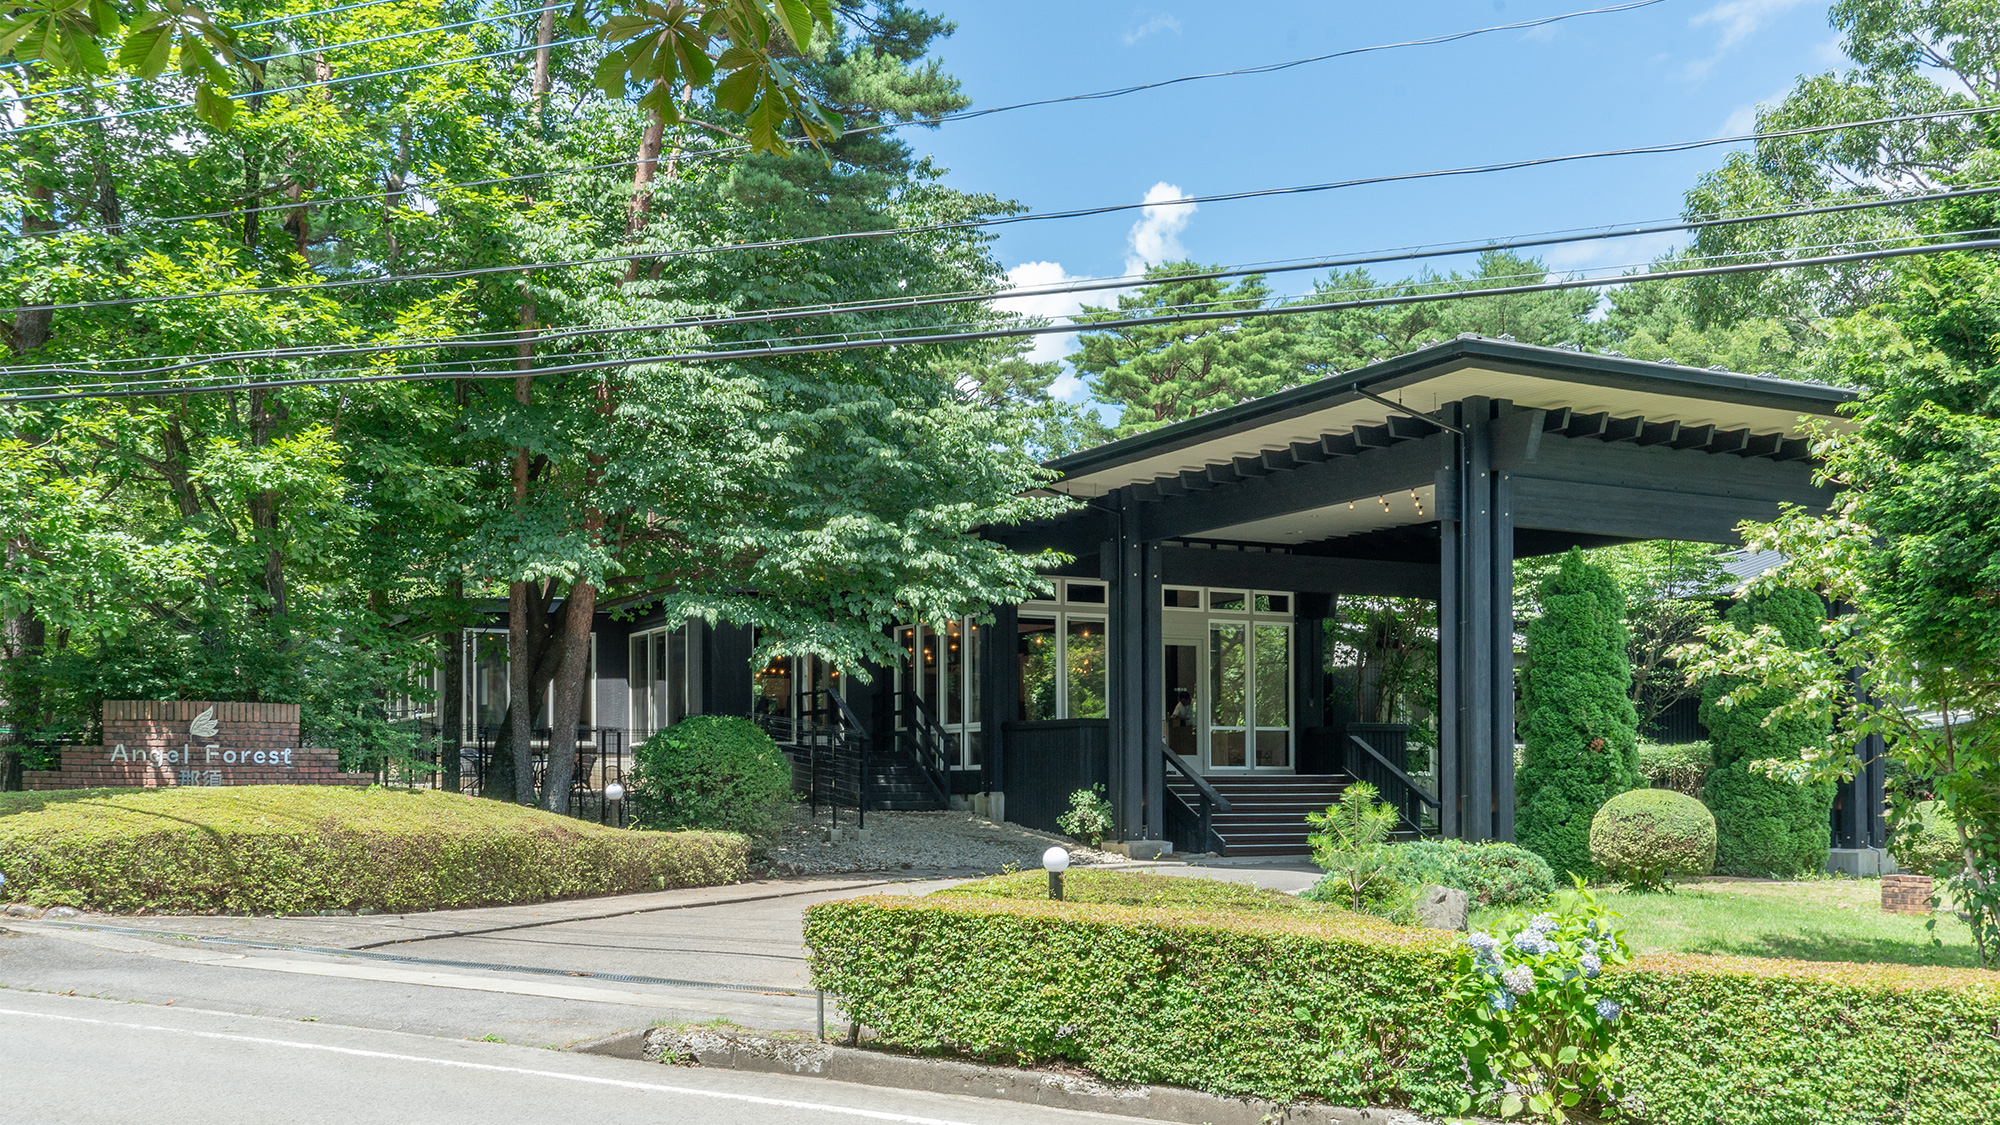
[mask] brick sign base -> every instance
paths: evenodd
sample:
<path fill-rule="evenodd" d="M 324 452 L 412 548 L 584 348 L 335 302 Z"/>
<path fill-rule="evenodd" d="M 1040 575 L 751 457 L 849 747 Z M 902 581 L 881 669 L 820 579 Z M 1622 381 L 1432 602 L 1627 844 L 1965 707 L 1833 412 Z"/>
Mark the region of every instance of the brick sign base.
<path fill-rule="evenodd" d="M 62 748 L 60 769 L 22 771 L 24 789 L 47 790 L 93 788 L 297 784 L 364 786 L 374 783 L 374 775 L 340 772 L 335 750 L 299 748 L 299 706 L 295 704 L 165 701 L 105 701 L 102 746 Z"/>
<path fill-rule="evenodd" d="M 1881 898 L 1882 911 L 1902 914 L 1927 915 L 1932 912 L 1930 900 L 1933 890 L 1934 880 L 1930 875 L 1893 874 L 1882 877 Z"/>

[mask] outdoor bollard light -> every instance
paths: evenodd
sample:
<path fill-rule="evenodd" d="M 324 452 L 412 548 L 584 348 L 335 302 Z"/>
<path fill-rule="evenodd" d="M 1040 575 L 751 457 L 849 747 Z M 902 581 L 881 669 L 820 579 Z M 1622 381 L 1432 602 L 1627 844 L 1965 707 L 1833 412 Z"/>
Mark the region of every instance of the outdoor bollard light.
<path fill-rule="evenodd" d="M 605 800 L 614 802 L 623 800 L 625 796 L 625 788 L 617 782 L 612 782 L 605 787 L 603 794 Z"/>
<path fill-rule="evenodd" d="M 1050 898 L 1056 900 L 1063 900 L 1063 873 L 1070 864 L 1070 856 L 1065 847 L 1053 846 L 1046 850 L 1042 858 L 1042 864 L 1049 874 Z"/>

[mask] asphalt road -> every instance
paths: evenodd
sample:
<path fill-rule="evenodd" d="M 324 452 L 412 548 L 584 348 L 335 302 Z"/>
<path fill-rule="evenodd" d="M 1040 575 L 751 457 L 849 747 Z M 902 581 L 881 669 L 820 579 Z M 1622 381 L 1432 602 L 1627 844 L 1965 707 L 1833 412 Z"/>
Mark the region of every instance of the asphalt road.
<path fill-rule="evenodd" d="M 581 1121 L 754 1125 L 887 1122 L 910 1125 L 1050 1125 L 1135 1119 L 801 1078 L 682 1068 L 508 1045 L 187 1009 L 11 991 L 0 993 L 0 1122 L 25 1124 L 126 1122 L 168 1125 L 320 1123 L 408 1125 Z"/>

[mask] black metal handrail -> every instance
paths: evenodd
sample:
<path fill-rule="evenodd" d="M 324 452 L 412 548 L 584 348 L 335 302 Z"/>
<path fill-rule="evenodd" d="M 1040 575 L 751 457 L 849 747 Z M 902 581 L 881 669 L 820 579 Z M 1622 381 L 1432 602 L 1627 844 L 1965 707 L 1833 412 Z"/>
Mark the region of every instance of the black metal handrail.
<path fill-rule="evenodd" d="M 916 692 L 907 688 L 899 693 L 907 730 L 914 735 L 914 757 L 936 789 L 940 799 L 948 803 L 950 791 L 950 760 L 948 752 L 951 736 L 924 699 Z"/>
<path fill-rule="evenodd" d="M 829 687 L 801 693 L 798 719 L 791 722 L 791 744 L 804 752 L 808 775 L 807 792 L 811 814 L 816 817 L 820 804 L 828 805 L 837 827 L 837 816 L 851 777 L 852 803 L 857 810 L 857 827 L 865 827 L 865 815 L 869 800 L 869 738 L 866 728 L 838 691 Z"/>
<path fill-rule="evenodd" d="M 1353 779 L 1369 781 L 1397 811 L 1412 831 L 1424 832 L 1421 805 L 1442 812 L 1441 802 L 1359 735 L 1350 733 L 1348 737 L 1347 772 Z"/>
<path fill-rule="evenodd" d="M 1187 763 L 1163 743 L 1156 743 L 1164 764 L 1171 767 L 1194 787 L 1200 802 L 1200 809 L 1188 808 L 1184 799 L 1170 789 L 1165 791 L 1165 798 L 1179 803 L 1198 823 L 1198 836 L 1203 850 L 1213 850 L 1217 855 L 1226 853 L 1226 843 L 1213 828 L 1213 813 L 1231 811 L 1231 803 L 1205 779 L 1193 771 Z"/>

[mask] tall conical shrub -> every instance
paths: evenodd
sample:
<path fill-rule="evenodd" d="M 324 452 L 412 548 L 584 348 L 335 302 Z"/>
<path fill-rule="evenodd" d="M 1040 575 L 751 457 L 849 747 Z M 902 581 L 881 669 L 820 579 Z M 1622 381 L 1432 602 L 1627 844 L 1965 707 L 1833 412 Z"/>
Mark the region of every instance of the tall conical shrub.
<path fill-rule="evenodd" d="M 1539 591 L 1544 614 L 1527 629 L 1527 667 L 1522 671 L 1522 764 L 1516 780 L 1516 836 L 1518 843 L 1544 857 L 1560 878 L 1567 872 L 1592 878 L 1600 874 L 1589 852 L 1591 820 L 1608 798 L 1639 786 L 1636 744 L 1636 713 L 1630 698 L 1631 677 L 1624 594 L 1608 571 L 1588 562 L 1573 548 Z"/>
<path fill-rule="evenodd" d="M 1749 767 L 1759 759 L 1796 758 L 1799 747 L 1820 744 L 1831 729 L 1831 716 L 1796 717 L 1765 723 L 1774 709 L 1788 698 L 1783 689 L 1753 686 L 1735 677 L 1717 677 L 1704 684 L 1700 718 L 1709 731 L 1714 765 L 1704 780 L 1703 799 L 1716 817 L 1718 837 L 1715 871 L 1725 874 L 1786 877 L 1823 871 L 1828 858 L 1833 785 L 1829 782 L 1801 785 L 1774 779 Z M 1783 588 L 1739 603 L 1726 614 L 1727 622 L 1746 633 L 1768 624 L 1795 650 L 1817 645 L 1826 607 L 1816 593 L 1794 588 Z M 1717 701 L 1723 694 L 1731 694 L 1736 704 L 1725 709 Z"/>

